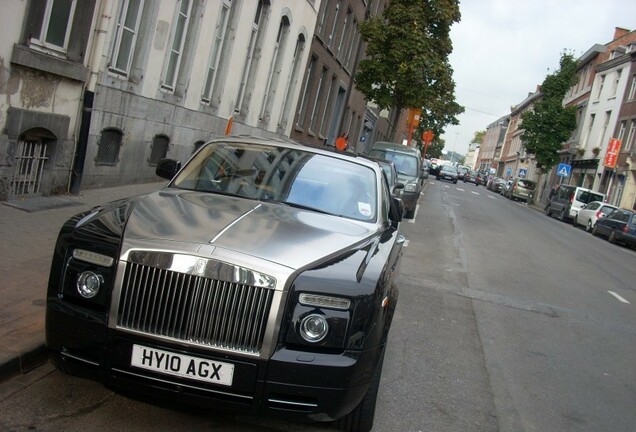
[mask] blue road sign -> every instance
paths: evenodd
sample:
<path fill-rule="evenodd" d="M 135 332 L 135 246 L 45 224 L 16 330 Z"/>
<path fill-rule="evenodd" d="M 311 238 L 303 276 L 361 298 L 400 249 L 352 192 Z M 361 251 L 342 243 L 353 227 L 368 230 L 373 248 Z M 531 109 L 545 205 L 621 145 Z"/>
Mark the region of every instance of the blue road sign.
<path fill-rule="evenodd" d="M 560 163 L 557 168 L 557 175 L 563 177 L 569 177 L 571 172 L 571 165 Z"/>
<path fill-rule="evenodd" d="M 519 177 L 521 178 L 525 178 L 527 174 L 527 169 L 523 168 L 521 169 L 519 169 Z"/>
<path fill-rule="evenodd" d="M 512 168 L 507 168 L 506 171 L 506 176 L 508 176 L 508 177 L 512 175 Z"/>

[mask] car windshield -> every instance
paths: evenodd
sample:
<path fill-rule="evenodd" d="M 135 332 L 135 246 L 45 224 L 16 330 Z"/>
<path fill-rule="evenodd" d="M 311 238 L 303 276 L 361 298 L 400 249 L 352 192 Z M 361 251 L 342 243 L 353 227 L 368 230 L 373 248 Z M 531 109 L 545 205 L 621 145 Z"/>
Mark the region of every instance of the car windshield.
<path fill-rule="evenodd" d="M 405 175 L 411 177 L 418 177 L 417 168 L 417 158 L 415 155 L 381 149 L 371 149 L 370 156 L 377 157 L 384 159 L 394 162 L 394 163 L 399 174 Z"/>
<path fill-rule="evenodd" d="M 577 192 L 576 200 L 584 203 L 588 203 L 594 201 L 602 201 L 604 197 L 603 195 L 598 194 L 588 191 L 581 191 L 583 190 Z"/>
<path fill-rule="evenodd" d="M 535 186 L 535 183 L 531 181 L 525 180 L 519 180 L 518 183 L 519 186 L 527 189 L 534 190 Z"/>
<path fill-rule="evenodd" d="M 189 162 L 170 185 L 174 187 L 195 191 L 215 193 L 290 205 L 363 221 L 375 221 L 378 208 L 376 172 L 369 167 L 331 156 L 297 149 L 262 145 L 234 143 L 213 143 L 206 146 Z"/>

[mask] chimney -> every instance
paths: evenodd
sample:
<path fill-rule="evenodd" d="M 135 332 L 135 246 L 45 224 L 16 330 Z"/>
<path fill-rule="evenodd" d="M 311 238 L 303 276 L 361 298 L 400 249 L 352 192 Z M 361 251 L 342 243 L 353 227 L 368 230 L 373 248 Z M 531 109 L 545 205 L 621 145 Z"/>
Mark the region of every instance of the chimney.
<path fill-rule="evenodd" d="M 621 28 L 616 26 L 613 40 L 616 40 L 631 32 L 627 29 Z"/>

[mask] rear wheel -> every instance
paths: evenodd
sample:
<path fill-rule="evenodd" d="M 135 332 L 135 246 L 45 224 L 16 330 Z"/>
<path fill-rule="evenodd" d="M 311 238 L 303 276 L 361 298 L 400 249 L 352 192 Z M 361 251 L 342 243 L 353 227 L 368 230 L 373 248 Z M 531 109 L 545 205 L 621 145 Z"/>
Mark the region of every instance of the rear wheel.
<path fill-rule="evenodd" d="M 350 432 L 370 432 L 373 426 L 376 403 L 386 346 L 385 343 L 369 387 L 363 398 L 356 408 L 350 413 L 335 422 L 338 430 Z"/>

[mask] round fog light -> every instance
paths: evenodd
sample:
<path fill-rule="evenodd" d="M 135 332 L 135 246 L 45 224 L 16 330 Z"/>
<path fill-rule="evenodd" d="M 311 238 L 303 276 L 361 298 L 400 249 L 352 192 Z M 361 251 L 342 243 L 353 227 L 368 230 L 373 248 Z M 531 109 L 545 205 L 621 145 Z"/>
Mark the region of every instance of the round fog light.
<path fill-rule="evenodd" d="M 322 341 L 327 335 L 329 328 L 327 321 L 323 315 L 312 314 L 303 318 L 300 325 L 300 333 L 303 339 L 311 343 L 316 343 Z"/>
<path fill-rule="evenodd" d="M 91 298 L 95 296 L 98 292 L 104 280 L 102 276 L 91 271 L 83 271 L 79 276 L 76 286 L 79 293 L 82 297 L 87 298 Z"/>

